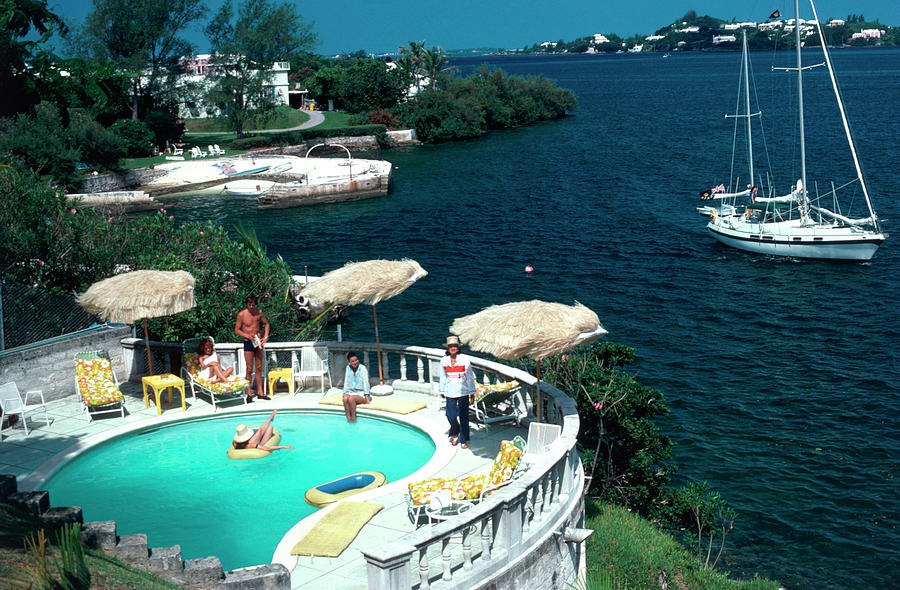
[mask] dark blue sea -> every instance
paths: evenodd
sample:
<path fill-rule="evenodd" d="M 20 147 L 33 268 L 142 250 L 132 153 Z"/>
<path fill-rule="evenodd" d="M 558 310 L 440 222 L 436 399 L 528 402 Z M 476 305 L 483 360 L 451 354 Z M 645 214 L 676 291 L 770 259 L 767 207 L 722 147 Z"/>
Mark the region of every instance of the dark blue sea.
<path fill-rule="evenodd" d="M 486 60 L 512 74 L 545 76 L 576 92 L 580 107 L 566 119 L 498 133 L 474 141 L 381 152 L 396 165 L 393 193 L 363 202 L 258 212 L 252 199 L 212 197 L 184 198 L 174 210 L 181 220 L 210 220 L 230 227 L 240 220 L 252 222 L 270 254 L 281 254 L 298 273 L 320 274 L 353 260 L 412 257 L 431 273 L 400 296 L 378 306 L 382 340 L 440 347 L 453 320 L 489 305 L 534 298 L 587 305 L 597 312 L 611 340 L 637 348 L 637 377 L 664 394 L 673 412 L 659 424 L 677 442 L 678 479 L 707 480 L 739 512 L 723 567 L 737 578 L 756 574 L 780 580 L 789 589 L 896 588 L 900 577 L 897 468 L 898 454 L 900 304 L 900 49 L 835 50 L 833 56 L 874 203 L 887 231 L 895 233 L 869 263 L 838 263 L 769 258 L 728 249 L 709 236 L 697 211 L 699 191 L 729 181 L 734 120 L 723 118 L 737 102 L 739 55 L 732 53 L 645 55 L 466 58 L 454 62 L 465 74 Z M 769 69 L 790 64 L 790 52 L 752 54 L 753 74 L 764 117 L 767 149 L 756 155 L 782 192 L 799 176 L 791 75 Z M 823 192 L 854 177 L 825 69 L 805 72 L 810 186 Z M 345 338 L 373 338 L 371 312 L 352 309 Z M 807 63 L 820 61 L 820 55 L 808 51 Z"/>

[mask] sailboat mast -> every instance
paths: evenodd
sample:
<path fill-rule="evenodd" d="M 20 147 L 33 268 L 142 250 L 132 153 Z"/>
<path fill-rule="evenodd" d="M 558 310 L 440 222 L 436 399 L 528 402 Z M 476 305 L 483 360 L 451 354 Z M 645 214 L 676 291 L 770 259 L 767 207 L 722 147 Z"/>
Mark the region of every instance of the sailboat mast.
<path fill-rule="evenodd" d="M 833 89 L 836 97 L 843 126 L 862 191 L 864 195 L 866 202 L 875 230 L 879 232 L 879 225 L 873 208 L 862 172 L 855 146 L 849 126 L 843 103 L 836 80 L 829 53 L 827 49 L 824 36 L 814 3 L 810 0 L 811 9 L 815 18 L 823 52 Z"/>
<path fill-rule="evenodd" d="M 752 132 L 750 104 L 750 98 L 748 58 L 748 48 L 746 31 L 742 29 L 743 53 L 743 61 L 745 96 L 745 111 L 747 116 L 746 121 L 748 149 L 749 170 L 750 186 L 752 187 L 754 183 L 754 166 L 753 155 Z"/>
<path fill-rule="evenodd" d="M 807 212 L 807 186 L 806 165 L 805 142 L 804 112 L 803 101 L 802 67 L 801 48 L 801 42 L 799 8 L 799 0 L 794 0 L 795 10 L 795 22 L 794 24 L 795 32 L 797 70 L 798 96 L 798 114 L 800 145 L 801 173 L 802 190 L 801 191 L 801 215 L 806 218 Z"/>

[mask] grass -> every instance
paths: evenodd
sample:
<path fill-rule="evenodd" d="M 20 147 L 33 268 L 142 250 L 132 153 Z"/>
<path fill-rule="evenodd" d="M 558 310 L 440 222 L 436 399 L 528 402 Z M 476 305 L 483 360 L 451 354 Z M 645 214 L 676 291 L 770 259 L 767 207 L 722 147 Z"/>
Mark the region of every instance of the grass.
<path fill-rule="evenodd" d="M 273 117 L 259 126 L 251 122 L 247 126 L 247 130 L 258 130 L 281 129 L 296 127 L 309 120 L 308 113 L 286 106 L 280 106 L 275 109 Z M 199 118 L 197 119 L 185 119 L 186 128 L 188 133 L 230 132 L 228 121 L 224 118 Z"/>
<path fill-rule="evenodd" d="M 672 537 L 659 531 L 649 522 L 623 508 L 600 504 L 586 497 L 586 527 L 595 531 L 587 540 L 587 582 L 582 585 L 585 590 L 659 590 L 664 580 L 670 589 L 701 588 L 708 590 L 777 590 L 779 583 L 759 578 L 748 580 L 732 580 L 720 571 L 705 568 Z"/>
<path fill-rule="evenodd" d="M 329 129 L 352 126 L 351 120 L 355 116 L 348 113 L 332 111 L 333 112 L 324 112 L 324 122 L 316 126 L 315 129 Z"/>
<path fill-rule="evenodd" d="M 56 528 L 43 522 L 37 517 L 17 509 L 8 504 L 0 502 L 0 588 L 29 588 L 34 579 L 29 569 L 34 565 L 31 556 L 24 548 L 25 539 L 41 529 L 45 529 L 50 544 L 48 551 L 51 572 L 55 575 L 58 571 L 57 566 L 60 562 L 60 554 L 56 545 Z M 86 564 L 91 574 L 91 588 L 101 590 L 173 590 L 179 588 L 160 578 L 126 565 L 100 551 L 84 548 Z"/>

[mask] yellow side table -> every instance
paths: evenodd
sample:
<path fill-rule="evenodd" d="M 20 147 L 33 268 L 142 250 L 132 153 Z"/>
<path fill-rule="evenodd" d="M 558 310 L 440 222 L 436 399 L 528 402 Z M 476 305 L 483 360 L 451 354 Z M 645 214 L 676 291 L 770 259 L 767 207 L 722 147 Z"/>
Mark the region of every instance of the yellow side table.
<path fill-rule="evenodd" d="M 183 411 L 186 411 L 185 397 L 184 380 L 172 374 L 161 374 L 142 377 L 142 382 L 145 407 L 149 407 L 148 390 L 148 386 L 153 390 L 156 402 L 157 414 L 161 415 L 160 399 L 163 390 L 168 390 L 168 402 L 172 403 L 173 388 L 179 390 L 182 398 L 181 406 Z"/>
<path fill-rule="evenodd" d="M 287 368 L 279 368 L 273 369 L 268 372 L 268 391 L 270 395 L 274 395 L 274 389 L 275 385 L 278 380 L 283 380 L 287 383 L 290 395 L 293 397 L 294 393 L 294 382 L 292 369 L 289 367 Z"/>

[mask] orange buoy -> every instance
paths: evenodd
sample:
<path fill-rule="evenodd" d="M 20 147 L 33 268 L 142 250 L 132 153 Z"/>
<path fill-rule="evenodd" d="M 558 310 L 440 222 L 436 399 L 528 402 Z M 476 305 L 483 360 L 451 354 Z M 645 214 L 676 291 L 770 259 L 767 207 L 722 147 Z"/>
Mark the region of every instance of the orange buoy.
<path fill-rule="evenodd" d="M 525 268 L 525 272 L 528 273 L 532 273 L 534 269 L 533 268 L 531 265 L 527 265 Z"/>

